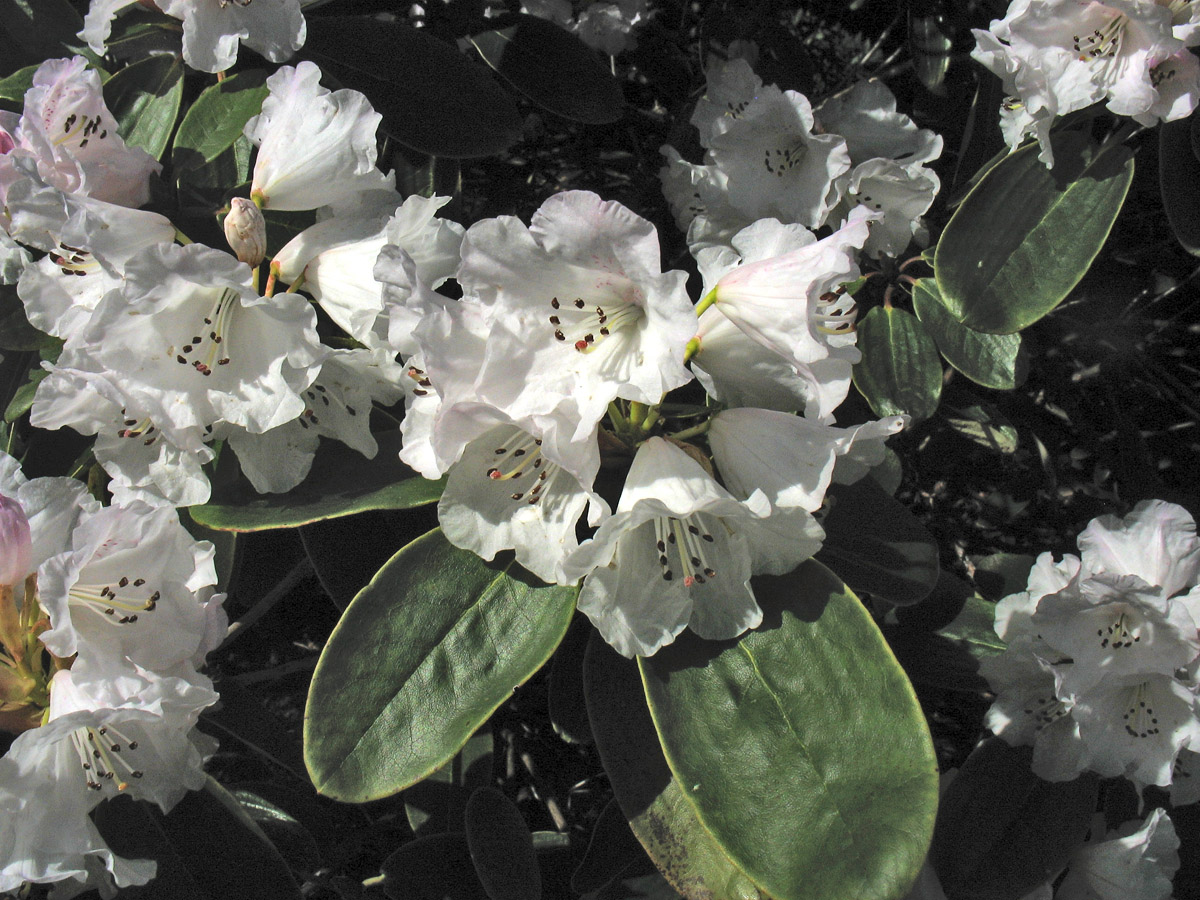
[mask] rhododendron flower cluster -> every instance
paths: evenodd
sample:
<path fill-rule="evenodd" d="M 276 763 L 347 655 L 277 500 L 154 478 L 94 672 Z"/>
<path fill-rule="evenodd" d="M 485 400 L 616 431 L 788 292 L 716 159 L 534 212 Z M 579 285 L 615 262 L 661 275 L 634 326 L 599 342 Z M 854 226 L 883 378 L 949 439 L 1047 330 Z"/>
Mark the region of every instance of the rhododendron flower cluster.
<path fill-rule="evenodd" d="M 1200 63 L 1189 48 L 1200 44 L 1200 7 L 1185 0 L 1110 0 L 1082 3 L 1071 0 L 1014 0 L 1003 19 L 993 20 L 988 31 L 974 30 L 977 45 L 971 56 L 1003 79 L 1005 91 L 1010 95 L 1001 108 L 1001 126 L 1008 144 L 1014 148 L 1031 135 L 1040 143 L 1040 157 L 1048 167 L 1054 163 L 1049 133 L 1054 119 L 1103 101 L 1109 110 L 1147 126 L 1188 116 L 1200 100 Z"/>
<path fill-rule="evenodd" d="M 1055 561 L 1049 552 L 1041 555 L 1030 573 L 1026 591 L 1006 597 L 996 605 L 996 633 L 1009 644 L 1004 653 L 983 663 L 981 669 L 998 695 L 987 717 L 988 727 L 1011 744 L 1033 744 L 1033 771 L 1047 780 L 1070 780 L 1087 769 L 1105 776 L 1125 776 L 1139 786 L 1154 785 L 1170 788 L 1175 803 L 1195 802 L 1199 797 L 1194 776 L 1200 743 L 1200 706 L 1197 699 L 1197 663 L 1200 659 L 1200 546 L 1193 518 L 1181 507 L 1161 501 L 1144 501 L 1122 519 L 1107 515 L 1093 520 L 1079 537 L 1080 553 Z"/>
<path fill-rule="evenodd" d="M 805 95 L 764 84 L 743 58 L 726 60 L 709 60 L 706 94 L 699 100 L 691 120 L 706 151 L 704 165 L 687 162 L 669 144 L 661 149 L 669 164 L 660 173 L 665 193 L 680 228 L 686 230 L 692 251 L 711 245 L 731 245 L 732 236 L 759 219 L 770 218 L 812 229 L 846 220 L 859 205 L 880 214 L 863 248 L 869 257 L 898 256 L 922 230 L 921 217 L 929 208 L 941 184 L 936 174 L 924 165 L 940 157 L 943 139 L 896 110 L 896 99 L 881 82 L 860 82 L 814 109 Z"/>
<path fill-rule="evenodd" d="M 217 700 L 209 679 L 197 669 L 226 632 L 210 543 L 192 540 L 172 509 L 137 505 L 101 507 L 77 480 L 65 478 L 24 479 L 15 460 L 0 453 L 0 728 L 18 735 L 0 762 L 0 848 L 0 891 L 14 891 L 26 883 L 69 882 L 74 893 L 86 886 L 110 887 L 146 883 L 155 873 L 154 861 L 125 859 L 111 851 L 87 815 L 100 803 L 119 794 L 150 801 L 166 812 L 188 791 L 204 785 L 203 765 L 216 743 L 193 729 L 201 711 Z"/>

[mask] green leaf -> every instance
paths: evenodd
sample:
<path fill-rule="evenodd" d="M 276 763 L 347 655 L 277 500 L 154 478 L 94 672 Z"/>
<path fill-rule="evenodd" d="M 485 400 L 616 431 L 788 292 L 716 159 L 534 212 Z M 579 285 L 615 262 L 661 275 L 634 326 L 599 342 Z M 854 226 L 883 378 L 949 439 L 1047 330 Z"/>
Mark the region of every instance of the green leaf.
<path fill-rule="evenodd" d="M 236 799 L 210 777 L 203 790 L 190 792 L 165 816 L 153 803 L 121 797 L 102 803 L 93 815 L 97 826 L 112 849 L 124 857 L 151 858 L 157 862 L 157 875 L 147 886 L 124 888 L 120 894 L 122 900 L 157 900 L 168 896 L 174 900 L 227 900 L 234 897 L 252 897 L 256 900 L 300 900 L 301 893 L 283 858 Z"/>
<path fill-rule="evenodd" d="M 1200 256 L 1200 218 L 1195 214 L 1200 207 L 1200 162 L 1193 148 L 1192 133 L 1200 117 L 1194 112 L 1190 117 L 1159 124 L 1159 174 L 1163 207 L 1176 238 L 1188 253 Z"/>
<path fill-rule="evenodd" d="M 755 588 L 764 612 L 764 624 L 734 641 L 706 642 L 687 632 L 653 656 L 639 661 L 651 712 L 670 768 L 702 823 L 731 858 L 766 893 L 776 900 L 896 900 L 910 887 L 925 859 L 937 808 L 937 763 L 925 720 L 913 690 L 867 611 L 833 574 L 813 560 L 786 577 L 756 579 Z"/>
<path fill-rule="evenodd" d="M 465 834 L 456 832 L 433 835 L 407 843 L 383 861 L 381 869 L 385 879 L 382 885 L 384 892 L 395 900 L 490 900 L 475 874 Z"/>
<path fill-rule="evenodd" d="M 83 21 L 68 0 L 4 0 L 0 5 L 0 45 L 4 50 L 0 63 L 0 72 L 11 73 L 27 65 L 38 65 L 44 60 L 68 55 L 67 48 L 81 43 L 76 34 L 83 28 Z"/>
<path fill-rule="evenodd" d="M 1050 881 L 1066 866 L 1070 854 L 1085 837 L 1098 799 L 1098 778 L 1090 772 L 1070 782 L 1045 782 L 1030 771 L 1031 747 L 1011 748 L 997 737 L 982 743 L 964 763 L 942 797 L 930 858 L 946 894 L 956 900 L 1018 900 L 1040 883 Z"/>
<path fill-rule="evenodd" d="M 552 659 L 547 700 L 549 716 L 555 732 L 569 743 L 592 744 L 593 739 L 587 714 L 583 683 L 583 659 L 592 629 L 585 615 L 578 614 Z"/>
<path fill-rule="evenodd" d="M 975 405 L 959 410 L 951 409 L 946 412 L 945 417 L 947 423 L 955 432 L 982 447 L 1005 454 L 1015 453 L 1018 447 L 1019 439 L 1017 430 L 1000 412 L 994 404 L 984 403 Z"/>
<path fill-rule="evenodd" d="M 34 74 L 39 66 L 35 64 L 27 66 L 0 80 L 0 100 L 6 100 L 23 107 L 25 93 L 32 87 Z"/>
<path fill-rule="evenodd" d="M 340 800 L 359 802 L 388 796 L 424 778 L 446 762 L 515 689 L 542 666 L 562 638 L 573 614 L 577 588 L 543 585 L 513 562 L 488 564 L 469 551 L 453 548 L 437 529 L 400 550 L 348 607 L 322 651 L 309 691 L 304 732 L 305 762 L 318 792 Z"/>
<path fill-rule="evenodd" d="M 28 380 L 17 389 L 4 412 L 4 421 L 11 424 L 31 409 L 38 385 L 51 373 L 39 366 L 30 370 Z"/>
<path fill-rule="evenodd" d="M 491 900 L 541 900 L 541 877 L 530 831 L 517 806 L 493 785 L 475 790 L 468 801 L 464 819 L 464 826 L 471 858 L 477 875 Z"/>
<path fill-rule="evenodd" d="M 878 416 L 908 414 L 918 421 L 929 417 L 936 411 L 942 387 L 942 371 L 936 345 L 919 321 L 912 315 L 902 310 L 880 306 L 872 308 L 858 325 L 858 346 L 862 353 L 862 359 L 853 369 L 853 382 Z"/>
<path fill-rule="evenodd" d="M 586 653 L 584 676 L 589 716 L 601 760 L 617 800 L 636 837 L 675 890 L 689 900 L 761 900 L 761 894 L 750 879 L 730 859 L 702 824 L 666 763 L 646 702 L 635 662 L 622 658 L 594 632 Z"/>
<path fill-rule="evenodd" d="M 1018 335 L 994 335 L 971 330 L 952 317 L 941 300 L 935 280 L 927 278 L 917 281 L 913 288 L 913 307 L 922 324 L 934 340 L 939 351 L 955 369 L 982 386 L 1003 390 L 1012 389 L 1023 381 L 1028 369 L 1027 359 L 1022 350 L 1022 338 Z"/>
<path fill-rule="evenodd" d="M 947 690 L 983 693 L 990 689 L 988 682 L 979 672 L 979 663 L 982 659 L 1002 653 L 1006 645 L 996 635 L 994 629 L 995 605 L 973 594 L 969 586 L 954 579 L 955 585 L 966 589 L 958 613 L 950 622 L 934 631 L 921 630 L 901 620 L 902 625 L 889 627 L 885 630 L 889 643 L 908 675 L 915 683 L 930 685 Z"/>
<path fill-rule="evenodd" d="M 383 117 L 382 128 L 401 144 L 427 154 L 444 157 L 465 158 L 495 155 L 515 143 L 521 135 L 522 121 L 513 101 L 483 65 L 459 53 L 456 49 L 425 32 L 397 22 L 387 23 L 368 17 L 322 17 L 309 20 L 307 41 L 301 53 L 348 87 L 364 93 Z"/>
<path fill-rule="evenodd" d="M 624 104 L 621 88 L 610 71 L 593 51 L 578 38 L 550 21 L 527 15 L 517 15 L 515 25 L 475 35 L 469 39 L 486 63 L 516 89 L 542 108 L 571 120 L 588 124 L 609 124 L 621 118 Z"/>
<path fill-rule="evenodd" d="M 460 751 L 446 764 L 426 778 L 406 789 L 403 794 L 406 816 L 413 831 L 418 837 L 443 832 L 457 830 L 462 827 L 468 801 L 474 790 L 493 783 L 493 739 L 490 729 L 483 729 L 469 739 Z"/>
<path fill-rule="evenodd" d="M 260 113 L 262 104 L 269 92 L 265 84 L 267 73 L 259 69 L 237 73 L 205 89 L 190 107 L 181 122 L 173 144 L 172 160 L 176 173 L 200 167 L 215 160 L 242 136 L 245 124 L 251 117 Z"/>
<path fill-rule="evenodd" d="M 1029 574 L 1036 561 L 1034 556 L 1023 554 L 999 553 L 983 557 L 971 558 L 975 567 L 974 580 L 981 594 L 990 600 L 997 601 L 1009 595 L 1025 591 L 1027 587 Z"/>
<path fill-rule="evenodd" d="M 632 831 L 615 797 L 602 810 L 593 828 L 589 844 L 584 856 L 571 878 L 571 889 L 579 895 L 600 889 L 614 880 L 638 861 L 646 859 L 646 855 Z"/>
<path fill-rule="evenodd" d="M 292 867 L 304 873 L 311 874 L 321 867 L 321 854 L 315 838 L 301 822 L 284 809 L 267 799 L 249 790 L 241 789 L 232 792 L 233 796 L 247 813 L 263 831 Z"/>
<path fill-rule="evenodd" d="M 157 159 L 161 159 L 169 143 L 182 100 L 184 66 L 180 60 L 172 56 L 154 56 L 121 70 L 106 82 L 103 90 L 105 101 L 118 123 L 118 131 L 128 144 L 141 148 Z"/>
<path fill-rule="evenodd" d="M 827 538 L 817 557 L 854 590 L 869 593 L 895 605 L 904 606 L 918 602 L 930 593 L 939 578 L 937 545 L 933 538 L 911 512 L 870 479 L 863 479 L 852 484 L 832 484 L 826 494 L 830 509 L 822 523 Z"/>
<path fill-rule="evenodd" d="M 942 300 L 951 314 L 968 327 L 981 332 L 1008 334 L 1022 330 L 1052 311 L 1082 278 L 1101 249 L 1120 210 L 1133 177 L 1134 165 L 1131 151 L 1123 146 L 1111 147 L 1099 156 L 1084 134 L 1073 132 L 1051 135 L 1056 167 L 1048 171 L 1039 159 L 1037 143 L 1018 150 L 993 167 L 965 199 L 942 233 L 935 255 L 935 275 Z"/>
<path fill-rule="evenodd" d="M 368 460 L 355 450 L 337 442 L 323 442 L 308 476 L 302 484 L 287 493 L 260 495 L 245 483 L 215 484 L 210 503 L 188 509 L 193 519 L 208 528 L 225 531 L 252 531 L 291 527 L 375 509 L 404 509 L 436 502 L 445 482 L 423 479 L 398 460 L 399 433 L 378 436 L 379 450 L 374 459 Z"/>

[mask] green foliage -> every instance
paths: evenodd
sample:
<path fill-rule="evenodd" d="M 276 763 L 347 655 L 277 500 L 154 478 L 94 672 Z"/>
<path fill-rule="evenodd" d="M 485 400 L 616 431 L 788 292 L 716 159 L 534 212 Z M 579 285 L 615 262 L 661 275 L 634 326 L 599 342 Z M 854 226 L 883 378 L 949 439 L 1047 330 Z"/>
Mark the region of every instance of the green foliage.
<path fill-rule="evenodd" d="M 1097 802 L 1099 779 L 1089 772 L 1070 782 L 1046 782 L 1031 773 L 1031 748 L 1012 748 L 996 737 L 980 745 L 965 762 L 943 794 L 930 859 L 948 896 L 969 900 L 1017 900 L 1039 884 L 1054 879 L 1065 866 L 1070 853 L 1085 837 Z"/>
<path fill-rule="evenodd" d="M 994 335 L 971 330 L 952 317 L 939 296 L 936 281 L 928 278 L 919 280 L 913 287 L 913 308 L 922 325 L 935 342 L 943 357 L 956 369 L 973 381 L 985 387 L 1004 390 L 1014 388 L 1023 381 L 1027 368 L 1027 362 L 1021 350 L 1022 341 L 1019 335 Z"/>
<path fill-rule="evenodd" d="M 1082 133 L 1066 132 L 1052 136 L 1056 166 L 1049 171 L 1039 159 L 1037 143 L 1017 151 L 990 169 L 963 201 L 945 228 L 935 252 L 935 275 L 942 300 L 951 315 L 972 330 L 1009 335 L 1027 327 L 1053 310 L 1084 276 L 1106 240 L 1132 181 L 1134 166 L 1131 151 L 1121 144 L 1099 152 Z"/>
<path fill-rule="evenodd" d="M 594 52 L 576 37 L 548 20 L 521 14 L 511 26 L 471 36 L 470 41 L 483 59 L 512 86 L 544 109 L 574 121 L 590 124 L 607 124 L 617 121 L 623 113 L 623 99 L 620 86 Z"/>
<path fill-rule="evenodd" d="M 937 805 L 937 765 L 925 720 L 912 688 L 865 609 L 834 575 L 813 560 L 786 577 L 756 579 L 756 592 L 764 612 L 764 624 L 733 641 L 705 642 L 686 632 L 654 656 L 639 661 L 651 712 L 671 771 L 698 818 L 735 864 L 772 898 L 804 900 L 896 900 L 909 889 L 925 858 Z"/>
<path fill-rule="evenodd" d="M 520 137 L 522 124 L 514 102 L 480 63 L 473 61 L 439 39 L 402 23 L 384 23 L 372 18 L 347 16 L 311 19 L 308 24 L 308 39 L 301 53 L 347 86 L 363 92 L 383 118 L 382 128 L 398 142 L 417 151 L 440 157 L 465 158 L 493 155 L 509 147 Z"/>
<path fill-rule="evenodd" d="M 260 112 L 263 101 L 269 94 L 265 84 L 267 73 L 258 69 L 238 73 L 206 88 L 188 109 L 181 122 L 172 147 L 172 161 L 177 175 L 188 170 L 196 169 L 217 159 L 232 146 L 243 134 L 245 123 Z M 232 184 L 245 179 L 236 179 Z"/>
<path fill-rule="evenodd" d="M 4 56 L 0 63 L 0 71 L 7 75 L 27 66 L 37 66 L 44 60 L 70 55 L 67 49 L 82 44 L 77 35 L 83 24 L 81 17 L 67 0 L 4 0 L 0 5 L 0 48 L 4 48 Z"/>
<path fill-rule="evenodd" d="M 857 344 L 863 355 L 861 362 L 854 367 L 853 380 L 855 386 L 879 416 L 906 414 L 919 421 L 929 417 L 936 411 L 942 388 L 942 371 L 935 343 L 915 317 L 905 311 L 880 305 L 871 309 L 859 323 Z"/>
<path fill-rule="evenodd" d="M 585 659 L 584 679 L 589 717 L 600 757 L 617 801 L 637 838 L 670 884 L 688 900 L 761 900 L 757 886 L 733 862 L 700 820 L 666 761 L 648 709 L 636 663 L 621 657 L 594 632 Z"/>
<path fill-rule="evenodd" d="M 1200 159 L 1196 152 L 1196 136 L 1200 128 L 1200 117 L 1194 112 L 1188 118 L 1162 123 L 1159 127 L 1159 175 L 1163 205 L 1170 225 L 1179 243 L 1192 255 L 1200 255 L 1200 218 L 1196 213 L 1200 206 Z"/>
<path fill-rule="evenodd" d="M 406 789 L 403 794 L 406 816 L 414 833 L 420 836 L 458 830 L 462 827 L 468 801 L 475 790 L 493 783 L 493 739 L 489 729 L 485 728 L 470 738 L 462 748 L 450 761 L 426 778 Z"/>
<path fill-rule="evenodd" d="M 192 519 L 208 528 L 223 531 L 252 531 L 292 527 L 376 509 L 405 509 L 435 502 L 441 494 L 443 482 L 420 478 L 397 459 L 399 434 L 379 435 L 379 450 L 374 459 L 366 460 L 360 453 L 338 442 L 324 442 L 318 451 L 311 470 L 303 483 L 287 493 L 261 495 L 242 482 L 227 483 L 217 478 L 209 504 L 189 508 Z"/>
<path fill-rule="evenodd" d="M 96 824 L 115 853 L 128 857 L 154 859 L 157 863 L 157 877 L 146 886 L 122 889 L 121 900 L 150 900 L 167 897 L 177 900 L 228 900 L 232 897 L 253 897 L 257 900 L 299 900 L 301 893 L 284 859 L 236 798 L 210 778 L 202 791 L 188 792 L 166 816 L 154 805 L 145 801 L 136 802 L 123 797 L 100 804 L 95 813 Z"/>
<path fill-rule="evenodd" d="M 1015 453 L 1018 447 L 1018 431 L 999 411 L 992 403 L 971 405 L 961 410 L 948 410 L 945 416 L 946 423 L 957 433 L 984 448 L 1006 454 Z"/>
<path fill-rule="evenodd" d="M 830 510 L 821 522 L 827 536 L 817 558 L 856 591 L 865 592 L 899 606 L 916 603 L 928 595 L 938 580 L 937 546 L 931 535 L 911 513 L 868 477 L 853 484 L 832 484 L 825 498 Z"/>
<path fill-rule="evenodd" d="M 103 90 L 105 101 L 117 121 L 120 135 L 128 144 L 141 148 L 157 159 L 162 158 L 169 144 L 182 99 L 184 66 L 179 59 L 171 56 L 154 56 L 123 69 L 106 82 Z"/>
<path fill-rule="evenodd" d="M 383 890 L 392 900 L 490 900 L 474 871 L 466 835 L 459 831 L 428 836 L 405 844 L 385 859 L 381 867 L 384 875 Z"/>
<path fill-rule="evenodd" d="M 420 780 L 444 764 L 507 697 L 547 660 L 567 630 L 577 593 L 575 588 L 542 585 L 513 563 L 489 565 L 470 552 L 454 548 L 435 530 L 400 550 L 348 607 L 324 648 L 309 690 L 304 737 L 305 761 L 314 784 L 326 796 L 357 802 L 388 796 Z"/>
<path fill-rule="evenodd" d="M 25 93 L 32 87 L 33 77 L 39 65 L 31 65 L 17 71 L 10 75 L 0 80 L 0 100 L 8 101 L 19 108 L 23 106 Z"/>
<path fill-rule="evenodd" d="M 530 831 L 521 813 L 513 803 L 495 787 L 487 786 L 474 791 L 467 803 L 464 820 L 464 826 L 471 858 L 477 875 L 490 900 L 541 900 L 541 877 Z"/>

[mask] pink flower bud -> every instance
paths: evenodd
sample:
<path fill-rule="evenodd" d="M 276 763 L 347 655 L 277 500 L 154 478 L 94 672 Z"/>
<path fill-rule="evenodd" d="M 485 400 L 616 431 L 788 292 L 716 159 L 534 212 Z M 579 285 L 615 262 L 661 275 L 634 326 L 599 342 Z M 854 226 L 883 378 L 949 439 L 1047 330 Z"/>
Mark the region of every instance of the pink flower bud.
<path fill-rule="evenodd" d="M 32 568 L 32 557 L 31 536 L 28 520 L 21 505 L 17 501 L 0 494 L 0 585 L 13 585 L 23 581 Z"/>
<path fill-rule="evenodd" d="M 224 221 L 224 230 L 228 242 L 240 261 L 256 267 L 263 259 L 266 251 L 266 238 L 265 221 L 260 210 L 250 199 L 236 197 L 231 200 L 231 209 Z"/>

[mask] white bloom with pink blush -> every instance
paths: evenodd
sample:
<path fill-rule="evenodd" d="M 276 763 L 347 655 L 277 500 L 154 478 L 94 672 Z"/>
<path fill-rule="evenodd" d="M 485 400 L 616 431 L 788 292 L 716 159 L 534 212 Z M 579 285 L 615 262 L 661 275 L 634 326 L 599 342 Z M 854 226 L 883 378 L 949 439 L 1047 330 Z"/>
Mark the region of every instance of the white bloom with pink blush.
<path fill-rule="evenodd" d="M 758 222 L 734 236 L 734 253 L 717 248 L 701 251 L 698 259 L 706 278 L 706 298 L 710 296 L 718 309 L 752 339 L 784 358 L 808 381 L 809 396 L 805 413 L 820 420 L 828 417 L 848 394 L 852 366 L 862 356 L 855 346 L 855 302 L 841 287 L 859 276 L 856 253 L 868 239 L 872 214 L 859 207 L 839 230 L 821 240 L 768 219 Z"/>
<path fill-rule="evenodd" d="M 16 145 L 8 153 L 27 156 L 36 160 L 38 172 L 46 182 L 68 193 L 82 193 L 99 200 L 132 207 L 140 206 L 149 200 L 149 178 L 161 170 L 161 165 L 143 149 L 127 146 L 118 133 L 116 121 L 104 102 L 99 75 L 88 67 L 83 57 L 45 61 L 36 71 L 31 89 L 25 95 L 24 112 L 13 136 Z"/>

